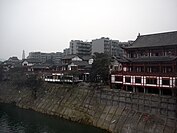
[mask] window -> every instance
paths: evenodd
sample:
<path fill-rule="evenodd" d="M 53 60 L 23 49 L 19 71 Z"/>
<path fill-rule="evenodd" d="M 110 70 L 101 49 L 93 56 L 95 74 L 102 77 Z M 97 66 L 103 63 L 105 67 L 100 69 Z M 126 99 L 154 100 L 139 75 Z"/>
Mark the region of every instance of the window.
<path fill-rule="evenodd" d="M 170 80 L 168 79 L 164 79 L 163 77 L 162 81 L 162 85 L 170 85 Z"/>
<path fill-rule="evenodd" d="M 121 81 L 122 83 L 123 80 L 123 76 L 115 76 L 115 81 Z"/>
<path fill-rule="evenodd" d="M 141 83 L 141 77 L 135 77 L 135 83 Z"/>
<path fill-rule="evenodd" d="M 143 67 L 139 66 L 135 68 L 135 71 L 138 72 L 143 72 L 143 70 L 144 72 Z"/>
<path fill-rule="evenodd" d="M 149 84 L 157 84 L 157 79 L 155 78 L 146 78 L 146 83 Z"/>
<path fill-rule="evenodd" d="M 155 56 L 159 56 L 159 53 L 155 53 Z"/>
<path fill-rule="evenodd" d="M 131 77 L 125 77 L 125 82 L 130 83 L 131 83 Z"/>

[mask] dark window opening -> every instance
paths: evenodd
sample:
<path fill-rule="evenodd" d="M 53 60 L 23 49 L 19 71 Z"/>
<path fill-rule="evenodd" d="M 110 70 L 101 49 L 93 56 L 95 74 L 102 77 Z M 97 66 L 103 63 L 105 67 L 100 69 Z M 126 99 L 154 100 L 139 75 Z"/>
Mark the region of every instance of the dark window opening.
<path fill-rule="evenodd" d="M 127 86 L 127 91 L 133 92 L 133 87 L 131 86 Z"/>
<path fill-rule="evenodd" d="M 135 83 L 141 83 L 141 77 L 135 77 Z"/>
<path fill-rule="evenodd" d="M 155 94 L 159 94 L 159 89 L 157 88 L 146 88 L 148 93 Z"/>
<path fill-rule="evenodd" d="M 138 86 L 136 87 L 138 92 L 143 93 L 144 93 L 144 88 L 140 86 Z"/>
<path fill-rule="evenodd" d="M 125 82 L 130 83 L 131 83 L 131 77 L 125 77 Z"/>
<path fill-rule="evenodd" d="M 121 81 L 122 83 L 123 80 L 123 76 L 115 76 L 115 81 Z"/>
<path fill-rule="evenodd" d="M 146 78 L 146 84 L 157 84 L 157 79 L 155 78 Z"/>
<path fill-rule="evenodd" d="M 155 56 L 159 56 L 159 53 L 155 53 Z"/>
<path fill-rule="evenodd" d="M 167 88 L 160 90 L 162 91 L 162 95 L 165 95 L 172 96 L 172 90 Z"/>
<path fill-rule="evenodd" d="M 170 85 L 170 80 L 168 79 L 162 79 L 162 85 Z"/>

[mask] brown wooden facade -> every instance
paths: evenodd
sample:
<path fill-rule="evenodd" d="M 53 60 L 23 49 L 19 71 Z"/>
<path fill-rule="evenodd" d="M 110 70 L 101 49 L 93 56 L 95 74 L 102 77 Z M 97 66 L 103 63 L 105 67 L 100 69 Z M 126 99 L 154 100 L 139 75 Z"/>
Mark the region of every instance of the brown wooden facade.
<path fill-rule="evenodd" d="M 177 32 L 172 32 L 174 33 L 163 33 L 152 35 L 139 36 L 133 44 L 132 46 L 125 49 L 126 57 L 126 61 L 122 62 L 122 70 L 120 71 L 115 71 L 111 73 L 111 82 L 116 88 L 133 91 L 136 92 L 140 92 L 149 93 L 174 95 L 176 94 L 177 84 Z M 173 42 L 171 38 L 175 40 Z M 164 44 L 163 40 L 166 41 Z M 158 43 L 156 44 L 154 46 L 154 43 Z M 170 42 L 168 43 L 167 39 Z"/>

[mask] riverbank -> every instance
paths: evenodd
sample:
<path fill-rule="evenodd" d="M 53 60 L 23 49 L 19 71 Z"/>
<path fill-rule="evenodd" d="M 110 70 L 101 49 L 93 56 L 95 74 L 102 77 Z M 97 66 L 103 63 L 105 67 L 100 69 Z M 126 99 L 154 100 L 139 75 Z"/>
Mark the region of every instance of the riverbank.
<path fill-rule="evenodd" d="M 153 107 L 149 114 L 145 111 L 138 111 L 136 107 L 141 108 L 138 104 L 140 102 L 136 102 L 138 107 L 133 106 L 136 104 L 129 104 L 133 99 L 134 95 L 126 92 L 122 93 L 118 91 L 108 90 L 94 89 L 90 87 L 82 86 L 63 85 L 46 83 L 37 91 L 36 98 L 33 97 L 32 90 L 29 88 L 19 88 L 13 85 L 9 82 L 4 82 L 0 84 L 0 102 L 5 103 L 13 103 L 20 108 L 31 109 L 35 111 L 64 118 L 69 120 L 74 121 L 81 123 L 92 125 L 96 127 L 104 129 L 114 133 L 123 132 L 121 133 L 138 132 L 144 132 L 153 133 L 157 132 L 161 133 L 165 132 L 172 133 L 177 132 L 177 121 L 175 117 L 166 116 L 162 117 L 163 116 L 158 115 L 158 112 L 153 114 Z M 126 95 L 126 100 L 123 100 L 121 95 Z M 127 103 L 119 102 L 121 101 L 125 101 Z M 146 110 L 146 106 L 144 106 L 144 110 Z"/>

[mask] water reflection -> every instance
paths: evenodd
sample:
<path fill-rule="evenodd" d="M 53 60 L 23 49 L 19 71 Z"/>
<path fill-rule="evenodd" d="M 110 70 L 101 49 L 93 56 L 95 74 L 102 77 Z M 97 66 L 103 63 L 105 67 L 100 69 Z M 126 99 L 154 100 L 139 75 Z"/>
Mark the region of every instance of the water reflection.
<path fill-rule="evenodd" d="M 0 104 L 0 133 L 106 133 L 105 131 L 98 129 L 94 127 L 89 126 L 76 123 L 72 122 L 62 119 L 50 116 L 45 115 L 43 114 L 28 110 L 20 109 L 19 108 L 12 105 L 6 104 Z"/>

